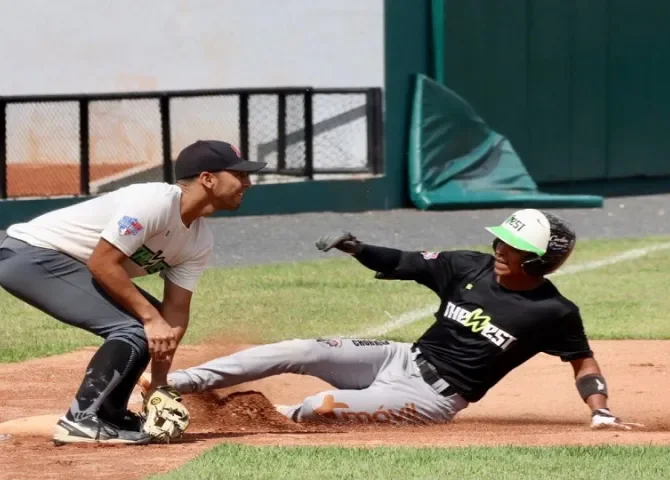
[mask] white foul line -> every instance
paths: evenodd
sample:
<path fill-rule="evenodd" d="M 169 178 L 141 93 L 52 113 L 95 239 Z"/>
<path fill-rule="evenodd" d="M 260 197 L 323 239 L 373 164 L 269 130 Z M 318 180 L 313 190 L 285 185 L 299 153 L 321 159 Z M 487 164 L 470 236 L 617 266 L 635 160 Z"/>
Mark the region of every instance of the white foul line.
<path fill-rule="evenodd" d="M 670 243 L 662 243 L 646 247 L 633 249 L 598 260 L 570 266 L 568 266 L 548 276 L 553 277 L 578 273 L 585 271 L 592 270 L 645 256 L 653 252 L 670 248 Z M 352 336 L 355 338 L 366 338 L 384 336 L 390 332 L 414 323 L 431 315 L 439 308 L 439 304 L 434 304 L 418 309 L 403 313 L 398 316 L 394 317 L 387 313 L 391 319 L 383 325 L 374 327 L 357 333 Z"/>

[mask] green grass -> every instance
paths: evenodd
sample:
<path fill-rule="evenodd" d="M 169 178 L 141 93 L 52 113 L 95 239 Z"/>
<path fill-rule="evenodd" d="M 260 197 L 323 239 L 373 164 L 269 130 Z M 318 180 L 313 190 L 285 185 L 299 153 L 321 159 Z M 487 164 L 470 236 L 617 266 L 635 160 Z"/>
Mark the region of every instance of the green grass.
<path fill-rule="evenodd" d="M 191 325 L 183 342 L 194 343 L 216 336 L 243 338 L 249 342 L 269 342 L 289 338 L 350 334 L 383 324 L 390 317 L 437 302 L 437 297 L 427 289 L 412 282 L 391 282 L 374 280 L 373 273 L 346 256 L 334 254 L 317 261 L 224 269 L 210 269 L 204 274 L 194 301 Z M 661 275 L 670 268 L 670 251 L 661 251 L 644 258 L 574 275 L 555 278 L 556 282 L 566 295 L 582 307 L 588 334 L 593 338 L 670 338 L 670 324 L 662 316 L 670 307 L 669 287 Z M 9 362 L 65 352 L 84 346 L 100 344 L 97 337 L 56 321 L 0 290 L 0 362 Z M 579 243 L 570 264 L 579 264 L 662 241 L 668 241 L 667 236 L 638 239 L 585 241 Z M 425 329 L 430 319 L 390 333 L 387 337 L 400 340 L 413 339 Z M 138 284 L 159 297 L 163 288 L 157 276 L 138 279 Z M 481 246 L 474 249 L 488 250 L 489 246 Z"/>
<path fill-rule="evenodd" d="M 594 339 L 624 339 L 628 338 L 647 339 L 670 339 L 670 323 L 666 314 L 670 308 L 670 285 L 667 280 L 670 266 L 670 250 L 663 250 L 638 259 L 570 276 L 564 276 L 556 279 L 556 283 L 565 295 L 579 301 L 585 321 L 587 333 Z"/>
<path fill-rule="evenodd" d="M 646 480 L 666 478 L 670 469 L 669 450 L 661 447 L 596 447 L 532 448 L 510 447 L 491 448 L 477 447 L 445 449 L 435 448 L 406 448 L 278 447 L 257 447 L 222 444 L 169 474 L 150 477 L 151 479 L 176 480 L 225 478 L 230 479 L 266 479 L 270 480 L 293 479 L 346 479 L 350 480 L 393 479 L 436 479 L 480 480 L 484 479 L 509 480 L 535 480 L 543 478 L 555 480 L 592 480 L 596 479 L 619 480 Z"/>

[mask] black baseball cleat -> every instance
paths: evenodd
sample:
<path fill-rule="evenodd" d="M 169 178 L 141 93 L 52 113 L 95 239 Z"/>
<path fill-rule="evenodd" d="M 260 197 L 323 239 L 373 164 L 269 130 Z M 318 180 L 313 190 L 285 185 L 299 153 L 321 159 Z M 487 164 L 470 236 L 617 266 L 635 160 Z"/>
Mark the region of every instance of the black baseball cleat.
<path fill-rule="evenodd" d="M 118 428 L 111 424 L 100 419 L 96 415 L 92 415 L 77 421 L 68 420 L 65 416 L 61 417 L 57 423 L 52 439 L 56 446 L 75 443 L 93 443 L 138 445 L 148 444 L 153 439 L 147 434 L 142 432 L 123 430 Z"/>
<path fill-rule="evenodd" d="M 115 415 L 113 417 L 105 415 L 98 411 L 98 418 L 109 424 L 115 428 L 132 432 L 143 432 L 144 417 L 139 414 L 127 409 L 124 413 Z"/>

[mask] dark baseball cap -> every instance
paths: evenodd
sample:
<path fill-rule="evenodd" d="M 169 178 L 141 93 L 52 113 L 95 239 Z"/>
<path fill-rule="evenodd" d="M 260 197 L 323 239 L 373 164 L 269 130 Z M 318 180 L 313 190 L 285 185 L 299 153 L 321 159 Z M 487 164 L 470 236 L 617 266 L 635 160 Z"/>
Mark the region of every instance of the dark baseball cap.
<path fill-rule="evenodd" d="M 194 143 L 187 146 L 179 153 L 175 163 L 175 176 L 177 180 L 198 176 L 201 172 L 209 172 L 213 173 L 225 170 L 231 171 L 254 172 L 262 169 L 268 164 L 264 162 L 255 162 L 249 161 L 241 157 L 239 150 L 228 142 L 213 140 L 199 140 Z"/>

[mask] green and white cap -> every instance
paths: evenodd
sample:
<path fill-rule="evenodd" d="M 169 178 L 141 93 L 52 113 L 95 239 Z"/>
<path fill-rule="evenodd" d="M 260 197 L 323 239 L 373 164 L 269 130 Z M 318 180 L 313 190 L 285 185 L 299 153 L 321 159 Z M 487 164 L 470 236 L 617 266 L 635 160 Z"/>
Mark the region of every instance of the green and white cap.
<path fill-rule="evenodd" d="M 486 227 L 488 231 L 507 244 L 516 249 L 535 253 L 541 256 L 545 254 L 548 246 L 551 234 L 551 228 L 550 223 L 546 216 L 541 212 L 535 209 L 524 209 L 515 212 L 506 219 L 500 226 Z"/>

